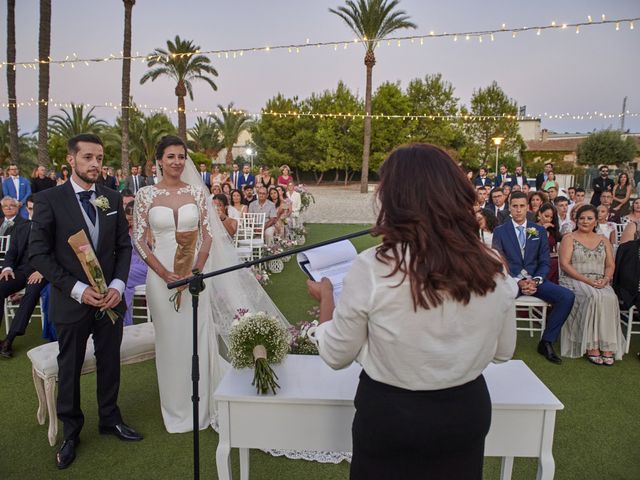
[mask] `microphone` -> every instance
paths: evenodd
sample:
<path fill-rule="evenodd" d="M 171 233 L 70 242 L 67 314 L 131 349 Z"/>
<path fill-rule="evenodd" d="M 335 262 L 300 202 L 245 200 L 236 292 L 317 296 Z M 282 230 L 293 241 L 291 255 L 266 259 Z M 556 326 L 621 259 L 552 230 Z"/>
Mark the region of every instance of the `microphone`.
<path fill-rule="evenodd" d="M 200 281 L 212 277 L 220 275 L 237 270 L 250 267 L 277 259 L 309 250 L 339 242 L 345 240 L 362 236 L 369 235 L 372 233 L 372 228 L 363 230 L 320 242 L 312 245 L 300 247 L 288 250 L 284 252 L 268 256 L 227 267 L 211 272 L 205 274 L 199 273 L 187 278 L 168 283 L 167 288 L 171 290 L 189 284 L 196 278 Z"/>

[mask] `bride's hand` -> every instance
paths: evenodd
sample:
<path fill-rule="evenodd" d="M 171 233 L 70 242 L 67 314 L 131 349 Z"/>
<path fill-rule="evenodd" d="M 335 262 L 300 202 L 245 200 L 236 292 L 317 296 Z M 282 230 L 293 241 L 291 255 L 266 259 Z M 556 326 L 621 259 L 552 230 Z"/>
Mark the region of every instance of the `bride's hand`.
<path fill-rule="evenodd" d="M 182 277 L 175 273 L 167 270 L 165 270 L 161 276 L 161 277 L 167 284 L 176 281 L 180 280 L 184 277 Z"/>

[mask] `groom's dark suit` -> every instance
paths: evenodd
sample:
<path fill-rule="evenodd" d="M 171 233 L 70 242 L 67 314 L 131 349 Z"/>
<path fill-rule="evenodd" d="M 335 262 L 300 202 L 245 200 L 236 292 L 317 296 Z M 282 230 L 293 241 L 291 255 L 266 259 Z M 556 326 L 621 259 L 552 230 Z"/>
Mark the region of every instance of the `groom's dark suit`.
<path fill-rule="evenodd" d="M 35 200 L 29 251 L 31 265 L 37 270 L 52 284 L 50 310 L 58 336 L 60 351 L 58 358 L 59 371 L 58 416 L 63 423 L 65 440 L 76 439 L 84 423 L 84 418 L 80 406 L 80 372 L 84 359 L 88 335 L 93 334 L 97 367 L 97 392 L 101 427 L 109 427 L 123 422 L 117 405 L 120 376 L 120 349 L 123 325 L 121 317 L 113 324 L 107 315 L 96 318 L 97 309 L 79 302 L 70 296 L 77 281 L 90 284 L 75 253 L 68 243 L 68 238 L 82 229 L 91 240 L 89 228 L 71 181 L 60 186 L 40 192 Z M 117 192 L 97 184 L 94 199 L 102 195 L 108 199 L 109 207 L 104 211 L 97 207 L 98 242 L 94 247 L 108 286 L 115 278 L 126 284 L 131 258 L 131 245 L 121 197 Z M 125 304 L 123 300 L 115 309 L 122 314 L 125 309 Z"/>
<path fill-rule="evenodd" d="M 550 258 L 547 234 L 543 227 L 527 220 L 525 230 L 533 228 L 537 231 L 537 235 L 526 234 L 526 241 L 523 256 L 512 220 L 510 219 L 494 229 L 492 246 L 504 256 L 508 264 L 510 273 L 512 277 L 518 278 L 524 269 L 532 278 L 538 277 L 544 281 L 538 287 L 534 296 L 550 303 L 553 307 L 548 317 L 542 340 L 553 343 L 558 337 L 562 327 L 573 306 L 575 296 L 570 290 L 546 280 L 550 267 Z"/>

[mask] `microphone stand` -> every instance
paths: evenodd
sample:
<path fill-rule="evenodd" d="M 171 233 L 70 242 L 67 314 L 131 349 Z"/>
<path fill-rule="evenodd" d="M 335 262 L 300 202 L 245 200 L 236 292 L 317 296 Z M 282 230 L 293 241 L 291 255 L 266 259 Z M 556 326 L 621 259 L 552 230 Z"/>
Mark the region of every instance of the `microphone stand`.
<path fill-rule="evenodd" d="M 187 285 L 192 296 L 193 325 L 192 379 L 193 427 L 193 440 L 194 480 L 199 480 L 199 381 L 198 328 L 198 318 L 199 296 L 204 289 L 204 280 L 211 277 L 250 267 L 284 257 L 353 238 L 367 235 L 372 233 L 371 229 L 363 230 L 320 242 L 312 245 L 291 249 L 284 252 L 249 261 L 207 273 L 201 273 L 196 269 L 192 270 L 193 276 L 166 284 L 169 290 Z"/>

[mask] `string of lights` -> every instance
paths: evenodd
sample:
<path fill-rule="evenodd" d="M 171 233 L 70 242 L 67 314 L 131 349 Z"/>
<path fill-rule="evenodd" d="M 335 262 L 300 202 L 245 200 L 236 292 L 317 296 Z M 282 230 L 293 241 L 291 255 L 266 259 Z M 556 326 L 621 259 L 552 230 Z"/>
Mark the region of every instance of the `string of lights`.
<path fill-rule="evenodd" d="M 535 115 L 486 115 L 464 114 L 449 115 L 435 114 L 372 114 L 371 119 L 432 120 L 465 121 L 477 121 L 507 119 L 520 121 L 525 120 L 545 119 L 552 120 L 570 120 L 615 119 L 624 116 L 632 118 L 640 117 L 640 112 L 634 112 L 628 111 L 616 113 L 593 111 L 579 113 L 566 112 L 562 113 L 551 113 L 545 112 Z M 266 116 L 271 116 L 279 118 L 293 118 L 308 117 L 322 119 L 340 118 L 359 119 L 365 118 L 366 114 L 359 112 L 347 112 L 323 113 L 304 111 L 272 111 L 263 110 L 259 112 L 249 112 L 238 109 L 225 110 L 235 115 L 245 115 L 255 119 Z M 82 104 L 87 108 L 110 109 L 118 111 L 127 108 L 141 112 L 175 114 L 179 112 L 177 108 L 162 106 L 137 105 L 123 106 L 118 102 L 106 102 L 97 104 L 70 102 L 61 102 L 50 98 L 46 103 L 51 107 L 63 109 Z M 1 108 L 14 107 L 21 108 L 36 107 L 40 102 L 32 97 L 29 101 L 23 101 L 16 104 L 10 103 L 0 103 Z M 195 108 L 183 110 L 187 113 L 203 116 L 220 116 L 222 112 Z"/>
<path fill-rule="evenodd" d="M 455 43 L 460 39 L 467 41 L 476 40 L 481 43 L 485 40 L 494 41 L 497 35 L 511 34 L 511 38 L 516 38 L 519 34 L 535 31 L 538 36 L 548 30 L 559 30 L 574 29 L 576 34 L 580 34 L 581 28 L 608 25 L 614 25 L 616 31 L 620 31 L 623 25 L 628 25 L 629 30 L 634 30 L 636 22 L 640 21 L 640 17 L 622 18 L 607 20 L 603 13 L 600 20 L 594 21 L 591 16 L 587 16 L 587 21 L 570 23 L 558 23 L 554 21 L 549 25 L 510 27 L 503 23 L 499 29 L 479 30 L 452 33 L 431 31 L 428 34 L 386 37 L 377 39 L 357 38 L 350 40 L 319 42 L 311 42 L 308 38 L 305 43 L 294 43 L 270 46 L 266 46 L 211 50 L 199 50 L 195 52 L 172 54 L 166 56 L 160 55 L 146 55 L 137 53 L 129 57 L 124 57 L 121 51 L 119 55 L 112 53 L 103 57 L 81 58 L 75 53 L 68 55 L 63 59 L 35 59 L 31 61 L 7 62 L 0 62 L 0 69 L 6 66 L 15 70 L 19 67 L 36 70 L 39 64 L 49 64 L 73 68 L 77 65 L 89 65 L 122 60 L 127 58 L 133 62 L 138 61 L 145 63 L 155 60 L 159 61 L 185 57 L 196 55 L 203 55 L 220 59 L 237 59 L 248 53 L 265 53 L 284 50 L 290 53 L 300 53 L 301 49 L 318 48 L 332 48 L 336 51 L 340 49 L 345 50 L 354 44 L 375 43 L 375 46 L 393 45 L 400 47 L 404 43 L 423 45 L 426 40 L 441 38 L 452 38 Z"/>

